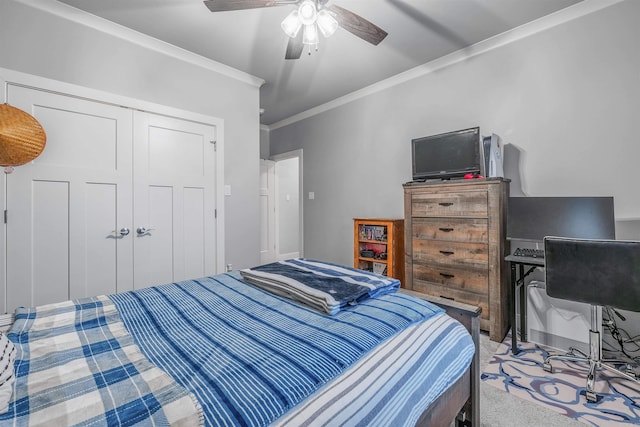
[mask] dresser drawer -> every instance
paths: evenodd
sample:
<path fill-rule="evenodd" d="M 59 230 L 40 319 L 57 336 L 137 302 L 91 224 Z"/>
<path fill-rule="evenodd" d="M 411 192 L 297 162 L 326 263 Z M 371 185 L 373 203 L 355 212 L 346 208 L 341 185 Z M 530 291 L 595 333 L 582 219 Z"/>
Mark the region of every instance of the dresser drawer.
<path fill-rule="evenodd" d="M 426 239 L 451 241 L 474 242 L 484 243 L 488 242 L 488 222 L 486 218 L 413 218 L 412 231 L 412 237 L 415 239 L 425 240 Z"/>
<path fill-rule="evenodd" d="M 413 286 L 413 290 L 419 292 L 434 296 L 452 300 L 480 307 L 482 308 L 481 318 L 487 321 L 490 317 L 488 296 L 449 287 L 436 283 L 415 279 L 414 278 Z"/>
<path fill-rule="evenodd" d="M 463 192 L 425 193 L 414 193 L 411 197 L 411 217 L 429 217 L 458 216 L 481 217 L 487 217 L 488 211 L 488 193 L 485 191 L 467 191 Z"/>
<path fill-rule="evenodd" d="M 443 266 L 450 266 L 456 268 L 472 268 L 484 271 L 488 270 L 488 243 L 480 243 L 455 242 L 435 240 L 423 240 L 413 239 L 413 262 L 424 264 L 435 264 Z"/>
<path fill-rule="evenodd" d="M 421 281 L 430 282 L 444 286 L 448 289 L 456 289 L 474 293 L 481 295 L 488 296 L 488 267 L 480 268 L 476 268 L 461 266 L 452 266 L 426 265 L 418 261 L 414 260 L 413 265 L 413 281 Z"/>

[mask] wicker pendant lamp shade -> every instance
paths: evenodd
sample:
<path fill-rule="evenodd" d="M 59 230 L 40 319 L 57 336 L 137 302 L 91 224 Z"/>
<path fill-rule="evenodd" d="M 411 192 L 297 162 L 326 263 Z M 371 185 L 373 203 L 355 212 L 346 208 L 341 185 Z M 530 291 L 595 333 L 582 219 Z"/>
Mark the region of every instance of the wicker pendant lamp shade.
<path fill-rule="evenodd" d="M 24 111 L 7 104 L 0 104 L 0 166 L 17 166 L 22 165 L 38 157 L 44 149 L 46 142 L 46 135 L 40 123 L 32 116 Z"/>

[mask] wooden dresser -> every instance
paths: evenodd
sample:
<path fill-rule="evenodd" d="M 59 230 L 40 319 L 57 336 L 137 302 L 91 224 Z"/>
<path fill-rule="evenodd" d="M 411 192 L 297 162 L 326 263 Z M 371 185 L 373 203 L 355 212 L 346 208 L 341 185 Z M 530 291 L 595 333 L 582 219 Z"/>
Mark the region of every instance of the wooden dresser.
<path fill-rule="evenodd" d="M 509 289 L 510 283 L 507 264 L 504 260 L 506 254 L 506 213 L 510 181 L 502 179 L 473 179 L 404 185 L 405 235 L 405 287 L 412 290 L 481 307 L 480 328 L 489 332 L 491 341 L 502 341 L 509 329 Z"/>

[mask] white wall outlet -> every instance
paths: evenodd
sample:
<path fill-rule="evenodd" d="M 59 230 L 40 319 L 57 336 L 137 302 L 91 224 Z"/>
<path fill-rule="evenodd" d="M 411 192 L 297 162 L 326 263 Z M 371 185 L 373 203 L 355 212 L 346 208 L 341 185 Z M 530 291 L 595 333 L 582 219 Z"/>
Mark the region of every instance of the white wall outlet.
<path fill-rule="evenodd" d="M 309 192 L 308 195 L 309 200 L 311 200 L 315 199 L 315 193 L 313 192 Z"/>

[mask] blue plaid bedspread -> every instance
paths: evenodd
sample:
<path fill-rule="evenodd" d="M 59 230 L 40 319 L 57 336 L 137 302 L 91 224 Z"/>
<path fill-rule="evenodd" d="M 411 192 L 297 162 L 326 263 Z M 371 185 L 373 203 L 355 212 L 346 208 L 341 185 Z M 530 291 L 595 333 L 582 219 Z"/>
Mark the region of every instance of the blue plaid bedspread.
<path fill-rule="evenodd" d="M 69 425 L 90 426 L 102 426 L 167 425 L 183 423 L 190 426 L 203 424 L 202 411 L 194 396 L 145 358 L 124 326 L 112 301 L 106 295 L 27 309 L 17 309 L 15 322 L 8 334 L 17 347 L 15 369 L 17 378 L 8 412 L 0 416 L 0 426 L 65 426 Z"/>
<path fill-rule="evenodd" d="M 399 280 L 353 268 L 321 261 L 299 258 L 295 258 L 263 265 L 239 271 L 244 280 L 267 291 L 290 299 L 327 313 L 333 315 L 346 306 L 354 305 L 368 298 L 375 297 L 396 291 L 400 286 Z"/>
<path fill-rule="evenodd" d="M 267 426 L 305 398 L 339 375 L 382 342 L 410 325 L 439 313 L 443 310 L 424 301 L 395 293 L 365 300 L 332 316 L 305 307 L 248 285 L 235 272 L 222 275 L 133 291 L 111 296 L 125 324 L 146 356 L 195 395 L 202 406 L 206 425 Z"/>

